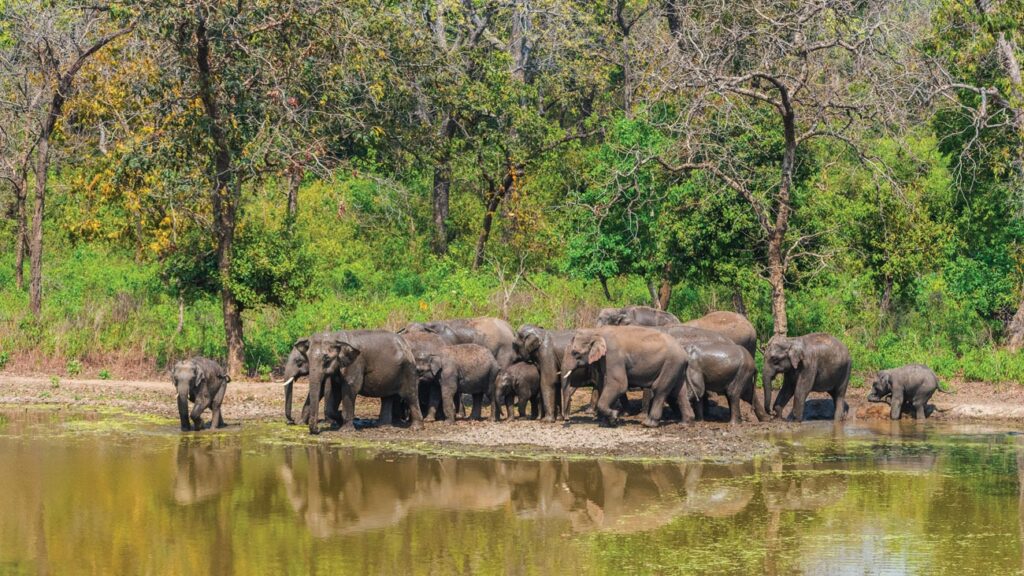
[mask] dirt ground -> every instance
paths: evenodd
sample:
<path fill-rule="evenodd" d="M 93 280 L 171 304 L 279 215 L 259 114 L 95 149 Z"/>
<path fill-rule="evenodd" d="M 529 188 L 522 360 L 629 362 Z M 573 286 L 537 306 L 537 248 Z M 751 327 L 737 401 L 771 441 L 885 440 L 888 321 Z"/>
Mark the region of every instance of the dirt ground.
<path fill-rule="evenodd" d="M 413 431 L 403 427 L 377 427 L 372 423 L 379 409 L 379 400 L 361 397 L 356 405 L 357 432 L 324 431 L 315 441 L 324 442 L 352 439 L 393 448 L 405 445 L 437 450 L 465 450 L 516 455 L 539 454 L 723 460 L 746 459 L 773 449 L 767 433 L 792 429 L 800 425 L 778 420 L 759 424 L 748 406 L 744 406 L 744 424 L 735 427 L 720 421 L 706 421 L 687 426 L 669 422 L 654 430 L 642 427 L 638 416 L 626 417 L 616 428 L 600 427 L 586 409 L 591 391 L 581 389 L 573 399 L 573 412 L 570 423 L 549 424 L 527 420 L 494 422 L 460 420 L 454 424 L 427 421 L 423 430 Z M 175 392 L 170 382 L 133 380 L 62 380 L 0 374 L 0 405 L 51 405 L 73 409 L 111 408 L 151 416 L 160 416 L 177 423 Z M 1015 384 L 953 383 L 954 394 L 937 393 L 933 398 L 931 418 L 938 420 L 1024 420 L 1024 387 Z M 229 385 L 223 411 L 226 422 L 236 425 L 248 422 L 278 423 L 296 437 L 304 433 L 302 427 L 285 427 L 283 413 L 283 389 L 280 383 L 234 382 Z M 853 389 L 846 397 L 852 419 L 888 418 L 889 405 L 866 403 L 867 389 Z M 806 410 L 810 419 L 830 419 L 833 412 L 832 401 L 825 395 L 812 395 Z M 729 415 L 724 399 L 716 398 L 718 405 L 712 407 L 710 417 L 724 420 Z M 297 417 L 307 390 L 302 382 L 296 385 L 295 410 Z M 639 402 L 639 393 L 631 393 L 634 405 Z"/>

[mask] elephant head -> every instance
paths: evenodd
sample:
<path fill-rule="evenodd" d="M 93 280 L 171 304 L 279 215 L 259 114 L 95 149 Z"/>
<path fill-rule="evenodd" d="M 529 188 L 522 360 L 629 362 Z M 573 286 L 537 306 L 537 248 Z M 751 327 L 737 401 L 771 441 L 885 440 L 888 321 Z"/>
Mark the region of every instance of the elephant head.
<path fill-rule="evenodd" d="M 892 390 L 891 375 L 886 371 L 879 371 L 871 385 L 871 391 L 866 399 L 870 402 L 886 402 L 888 398 L 892 396 Z"/>
<path fill-rule="evenodd" d="M 442 367 L 440 359 L 437 354 L 429 353 L 422 353 L 415 357 L 416 370 L 420 383 L 433 383 L 439 381 L 441 375 Z"/>
<path fill-rule="evenodd" d="M 303 338 L 298 340 L 294 343 L 284 366 L 285 409 L 286 421 L 290 424 L 294 424 L 292 413 L 293 386 L 296 379 L 305 376 L 309 375 L 309 366 L 307 356 L 309 348 L 309 338 Z"/>
<path fill-rule="evenodd" d="M 772 382 L 775 376 L 780 373 L 796 372 L 800 369 L 804 361 L 804 344 L 799 338 L 789 338 L 781 336 L 776 336 L 770 340 L 764 352 L 763 381 L 765 408 L 770 414 L 772 410 Z"/>
<path fill-rule="evenodd" d="M 543 335 L 540 328 L 533 325 L 527 324 L 520 327 L 514 342 L 514 349 L 519 360 L 526 362 L 530 361 L 535 357 L 543 342 Z"/>
<path fill-rule="evenodd" d="M 318 408 L 320 399 L 328 380 L 338 376 L 343 376 L 343 370 L 354 363 L 360 355 L 360 351 L 346 341 L 347 337 L 346 333 L 336 334 L 329 333 L 313 337 L 310 341 L 307 356 L 309 371 L 309 404 L 310 408 L 309 427 L 312 434 L 318 433 Z"/>
<path fill-rule="evenodd" d="M 599 314 L 596 322 L 596 326 L 621 325 L 628 324 L 628 319 L 625 309 L 621 308 L 603 308 Z"/>

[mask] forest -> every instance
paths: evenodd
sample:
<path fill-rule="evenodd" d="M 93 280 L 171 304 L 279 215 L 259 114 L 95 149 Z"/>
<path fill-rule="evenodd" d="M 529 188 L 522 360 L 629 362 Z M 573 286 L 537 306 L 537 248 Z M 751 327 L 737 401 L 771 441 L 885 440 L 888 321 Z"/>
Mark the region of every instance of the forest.
<path fill-rule="evenodd" d="M 912 362 L 927 363 L 943 377 L 996 382 L 1024 381 L 1024 199 L 1024 0 L 307 0 L 0 0 L 0 368 L 95 378 L 145 377 L 192 353 L 224 359 L 231 374 L 269 378 L 297 338 L 325 329 L 404 326 L 409 321 L 485 314 L 555 328 L 591 324 L 601 306 L 646 304 L 688 319 L 716 309 L 746 313 L 761 335 L 831 332 L 851 347 L 856 383 L 866 371 Z"/>

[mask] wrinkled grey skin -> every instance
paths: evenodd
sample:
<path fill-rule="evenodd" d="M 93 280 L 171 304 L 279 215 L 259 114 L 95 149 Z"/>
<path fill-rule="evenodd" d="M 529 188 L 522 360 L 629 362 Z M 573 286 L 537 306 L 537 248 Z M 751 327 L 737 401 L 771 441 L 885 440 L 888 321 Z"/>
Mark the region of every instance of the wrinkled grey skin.
<path fill-rule="evenodd" d="M 915 418 L 920 419 L 926 418 L 926 407 L 931 397 L 939 388 L 939 381 L 937 376 L 929 367 L 919 364 L 912 364 L 892 369 L 879 371 L 871 385 L 871 391 L 867 398 L 869 402 L 888 402 L 891 406 L 891 419 L 896 420 L 900 419 L 902 410 L 906 408 L 914 411 Z"/>
<path fill-rule="evenodd" d="M 492 415 L 495 422 L 500 420 L 502 406 L 506 406 L 508 418 L 513 420 L 517 418 L 513 410 L 513 404 L 518 403 L 518 418 L 525 418 L 527 403 L 531 405 L 531 419 L 536 419 L 540 413 L 541 403 L 541 379 L 540 372 L 535 365 L 525 362 L 517 362 L 499 372 L 495 381 L 495 392 L 493 396 Z"/>
<path fill-rule="evenodd" d="M 516 355 L 514 347 L 516 336 L 507 322 L 498 318 L 486 317 L 477 318 L 445 320 L 409 324 L 398 332 L 402 334 L 420 332 L 427 332 L 436 334 L 443 338 L 448 345 L 474 343 L 489 349 L 501 368 L 506 367 L 516 360 Z"/>
<path fill-rule="evenodd" d="M 621 308 L 605 308 L 600 311 L 595 326 L 622 326 L 626 325 L 649 326 L 660 326 L 681 324 L 679 319 L 670 313 L 646 306 L 629 306 Z"/>
<path fill-rule="evenodd" d="M 591 369 L 600 393 L 597 410 L 598 416 L 613 424 L 618 416 L 618 410 L 611 407 L 630 387 L 652 390 L 653 399 L 643 422 L 643 426 L 658 427 L 667 396 L 677 392 L 685 377 L 686 353 L 672 336 L 651 328 L 635 326 L 607 326 L 601 328 L 578 330 L 563 358 L 563 399 L 566 395 L 572 371 L 586 367 Z M 683 407 L 683 422 L 692 421 L 693 416 L 687 401 Z"/>
<path fill-rule="evenodd" d="M 480 420 L 484 394 L 489 394 L 494 399 L 495 380 L 499 370 L 498 364 L 488 349 L 476 344 L 458 344 L 445 347 L 435 353 L 424 354 L 416 358 L 416 369 L 421 382 L 426 381 L 435 382 L 439 385 L 445 414 L 451 416 L 444 421 L 452 425 L 455 421 L 455 406 L 456 396 L 463 393 L 470 394 L 473 399 L 471 418 Z"/>
<path fill-rule="evenodd" d="M 732 344 L 732 340 L 723 334 L 691 326 L 680 325 L 657 326 L 656 329 L 672 336 L 685 350 L 687 346 L 694 344 L 709 344 L 713 343 Z M 647 411 L 653 396 L 649 390 L 645 390 L 642 402 L 642 410 Z M 670 407 L 682 414 L 681 410 L 676 397 L 670 396 L 668 400 Z M 707 400 L 706 395 L 702 400 L 702 405 L 706 404 Z"/>
<path fill-rule="evenodd" d="M 308 399 L 310 410 L 308 422 L 311 435 L 319 433 L 318 422 L 319 400 L 326 389 L 328 398 L 340 398 L 341 407 L 340 422 L 343 428 L 354 429 L 354 403 L 357 395 L 382 398 L 382 412 L 387 423 L 391 415 L 391 405 L 387 400 L 392 396 L 399 396 L 408 406 L 412 429 L 422 429 L 422 416 L 419 405 L 417 376 L 415 361 L 408 344 L 398 335 L 392 332 L 372 330 L 325 332 L 310 337 L 307 355 L 310 385 Z M 332 402 L 325 404 L 329 417 L 338 416 L 330 414 Z"/>
<path fill-rule="evenodd" d="M 171 368 L 171 377 L 177 393 L 177 404 L 182 431 L 203 430 L 201 415 L 207 408 L 212 411 L 211 426 L 218 428 L 225 426 L 221 411 L 221 406 L 226 390 L 226 385 L 231 379 L 222 367 L 214 361 L 203 357 L 195 357 L 188 360 L 178 362 Z M 188 401 L 194 402 L 193 408 L 189 414 Z"/>
<path fill-rule="evenodd" d="M 737 344 L 744 347 L 752 356 L 756 355 L 757 334 L 752 324 L 743 315 L 732 312 L 716 311 L 707 314 L 700 318 L 685 322 L 684 326 L 699 328 L 724 335 Z"/>
<path fill-rule="evenodd" d="M 423 330 L 414 329 L 410 331 L 406 331 L 401 334 L 402 338 L 408 343 L 415 359 L 428 354 L 436 354 L 444 347 L 451 344 L 439 334 Z M 441 407 L 441 397 L 439 385 L 436 381 L 420 379 L 418 394 L 419 394 L 421 410 L 427 420 L 443 419 L 443 413 L 437 413 Z"/>
<path fill-rule="evenodd" d="M 744 347 L 732 343 L 689 344 L 686 348 L 689 359 L 687 369 L 687 383 L 696 398 L 703 398 L 709 390 L 724 395 L 728 399 L 730 410 L 730 424 L 737 424 L 741 423 L 740 404 L 741 399 L 751 404 L 759 421 L 766 421 L 768 417 L 762 403 L 754 398 L 756 368 L 754 359 Z M 702 414 L 702 403 L 697 402 L 698 420 Z"/>
<path fill-rule="evenodd" d="M 552 422 L 563 417 L 561 410 L 562 402 L 560 396 L 559 378 L 561 359 L 560 352 L 564 355 L 564 349 L 572 339 L 573 331 L 549 331 L 533 324 L 524 324 L 518 330 L 514 346 L 518 359 L 536 366 L 540 374 L 540 389 L 543 400 L 543 417 L 546 422 Z"/>
<path fill-rule="evenodd" d="M 765 406 L 777 418 L 791 397 L 795 399 L 791 417 L 799 422 L 803 420 L 804 403 L 809 392 L 829 392 L 836 405 L 834 420 L 839 421 L 845 418 L 846 409 L 845 397 L 851 370 L 851 358 L 848 348 L 833 336 L 822 333 L 814 333 L 792 338 L 777 336 L 770 340 L 764 354 L 763 379 Z M 772 407 L 771 392 L 772 381 L 778 373 L 784 374 L 784 382 Z"/>

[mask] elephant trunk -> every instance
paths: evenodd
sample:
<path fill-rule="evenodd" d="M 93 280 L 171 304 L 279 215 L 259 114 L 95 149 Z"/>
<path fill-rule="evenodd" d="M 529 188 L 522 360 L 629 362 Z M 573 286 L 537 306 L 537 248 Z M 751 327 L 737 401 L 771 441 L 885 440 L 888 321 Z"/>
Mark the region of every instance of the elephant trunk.
<path fill-rule="evenodd" d="M 570 378 L 573 370 L 569 370 L 562 375 L 561 382 L 561 414 L 567 423 L 569 419 L 569 413 L 572 396 L 576 389 L 572 386 Z"/>
<path fill-rule="evenodd" d="M 319 434 L 319 414 L 318 412 L 320 400 L 327 375 L 323 369 L 320 369 L 311 369 L 309 376 L 309 390 L 308 395 L 309 417 L 308 423 L 310 434 Z"/>
<path fill-rule="evenodd" d="M 292 411 L 293 389 L 295 378 L 294 376 L 287 379 L 284 384 L 285 398 L 285 412 L 286 422 L 289 424 L 294 424 L 294 421 L 292 417 Z"/>
<path fill-rule="evenodd" d="M 769 417 L 773 414 L 772 401 L 772 382 L 778 372 L 766 363 L 763 370 L 762 381 L 763 379 L 764 401 L 764 405 L 766 413 Z"/>
<path fill-rule="evenodd" d="M 187 381 L 185 382 L 176 382 L 177 396 L 177 406 L 179 414 L 181 429 L 184 431 L 191 430 L 191 424 L 189 414 L 188 403 L 189 385 Z"/>

